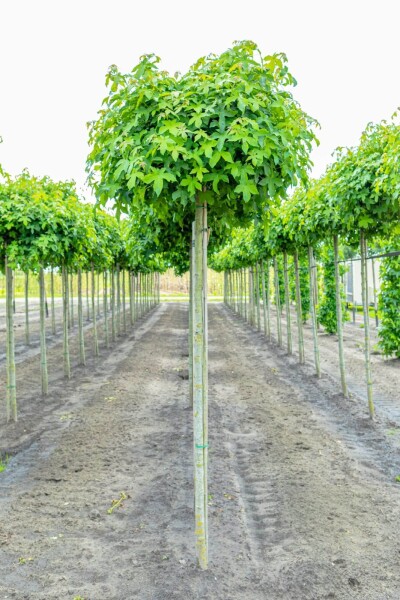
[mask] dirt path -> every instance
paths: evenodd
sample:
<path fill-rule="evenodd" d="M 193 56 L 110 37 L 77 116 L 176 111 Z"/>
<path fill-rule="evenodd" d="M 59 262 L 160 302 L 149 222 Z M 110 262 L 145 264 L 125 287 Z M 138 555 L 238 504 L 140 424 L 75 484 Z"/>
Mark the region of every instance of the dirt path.
<path fill-rule="evenodd" d="M 14 457 L 0 479 L 0 599 L 73 600 L 77 595 L 87 600 L 262 600 L 343 599 L 380 600 L 400 598 L 400 545 L 396 533 L 400 514 L 399 489 L 393 480 L 400 471 L 400 457 L 395 435 L 387 435 L 388 423 L 382 419 L 370 424 L 364 408 L 356 400 L 343 401 L 329 376 L 318 381 L 280 354 L 221 305 L 210 305 L 210 570 L 204 573 L 197 569 L 194 556 L 193 524 L 191 411 L 187 398 L 187 306 L 180 304 L 164 304 L 142 320 L 111 354 L 76 374 L 76 378 L 58 391 L 58 405 L 44 415 L 43 431 L 33 443 Z M 128 498 L 109 515 L 107 511 L 123 491 Z"/>

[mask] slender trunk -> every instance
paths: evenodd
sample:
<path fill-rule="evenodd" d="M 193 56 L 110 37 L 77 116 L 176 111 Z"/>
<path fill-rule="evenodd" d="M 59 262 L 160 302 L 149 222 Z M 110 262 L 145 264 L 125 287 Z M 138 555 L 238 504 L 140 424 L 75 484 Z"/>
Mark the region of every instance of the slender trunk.
<path fill-rule="evenodd" d="M 116 270 L 117 286 L 117 325 L 117 335 L 120 336 L 121 332 L 121 299 L 120 278 L 120 267 L 118 263 L 117 266 Z"/>
<path fill-rule="evenodd" d="M 104 326 L 105 342 L 106 348 L 109 348 L 109 330 L 108 319 L 107 304 L 108 282 L 108 274 L 107 270 L 104 270 L 103 275 L 103 302 L 104 322 Z"/>
<path fill-rule="evenodd" d="M 303 329 L 303 317 L 302 304 L 301 293 L 300 280 L 299 267 L 298 252 L 296 249 L 294 256 L 295 273 L 296 293 L 296 310 L 297 320 L 298 338 L 299 360 L 299 364 L 305 364 L 304 342 Z"/>
<path fill-rule="evenodd" d="M 354 263 L 352 262 L 349 264 L 351 265 L 352 281 L 352 308 L 353 320 L 353 324 L 357 323 L 356 322 L 356 310 L 355 293 L 355 289 L 354 270 Z"/>
<path fill-rule="evenodd" d="M 260 292 L 259 271 L 259 265 L 260 264 L 256 263 L 256 276 L 255 280 L 256 286 L 256 294 L 257 314 L 257 325 L 258 331 L 261 331 L 261 324 L 260 303 Z"/>
<path fill-rule="evenodd" d="M 288 272 L 288 257 L 286 252 L 284 252 L 284 277 L 285 299 L 286 318 L 287 326 L 287 351 L 290 356 L 293 353 L 292 344 L 291 317 L 290 310 L 289 283 Z"/>
<path fill-rule="evenodd" d="M 78 320 L 79 342 L 79 346 L 80 364 L 84 366 L 86 365 L 85 350 L 84 338 L 83 317 L 82 287 L 82 272 L 79 267 L 77 275 L 78 279 Z"/>
<path fill-rule="evenodd" d="M 70 286 L 69 290 L 70 302 L 70 327 L 74 328 L 74 300 L 73 291 L 74 293 L 73 286 L 73 274 L 71 271 L 70 278 Z"/>
<path fill-rule="evenodd" d="M 371 420 L 374 416 L 374 408 L 372 384 L 372 380 L 370 354 L 370 334 L 369 311 L 368 286 L 367 264 L 366 253 L 367 248 L 364 231 L 360 231 L 360 238 L 361 260 L 362 299 L 363 303 L 364 326 L 365 346 L 364 350 L 365 354 L 365 365 L 368 401 L 369 413 Z"/>
<path fill-rule="evenodd" d="M 112 342 L 116 342 L 116 326 L 115 303 L 115 271 L 113 267 L 111 270 L 111 332 Z"/>
<path fill-rule="evenodd" d="M 133 274 L 130 270 L 129 273 L 129 297 L 130 317 L 130 321 L 131 327 L 133 327 L 134 321 L 134 278 Z"/>
<path fill-rule="evenodd" d="M 224 304 L 228 305 L 227 304 L 227 271 L 224 271 L 224 293 L 223 291 L 224 297 Z"/>
<path fill-rule="evenodd" d="M 141 314 L 140 299 L 140 274 L 138 271 L 136 278 L 136 297 L 135 301 L 136 309 L 136 319 L 140 319 Z"/>
<path fill-rule="evenodd" d="M 16 309 L 15 292 L 15 276 L 13 273 L 12 282 L 12 309 L 14 315 L 16 313 Z"/>
<path fill-rule="evenodd" d="M 54 280 L 54 271 L 52 267 L 51 272 L 50 280 L 51 292 L 51 312 L 52 330 L 52 334 L 56 336 L 56 327 L 55 306 L 55 301 Z"/>
<path fill-rule="evenodd" d="M 308 247 L 309 271 L 310 299 L 310 311 L 312 328 L 313 336 L 314 356 L 315 368 L 317 377 L 321 377 L 319 350 L 317 328 L 317 323 L 315 301 L 315 292 L 314 288 L 315 284 L 315 278 L 313 274 L 314 264 L 313 251 L 312 247 Z"/>
<path fill-rule="evenodd" d="M 250 294 L 249 303 L 249 308 L 250 322 L 251 326 L 255 326 L 255 312 L 254 299 L 255 301 L 254 294 L 254 272 L 252 267 L 250 267 L 249 272 L 249 296 Z"/>
<path fill-rule="evenodd" d="M 97 315 L 99 319 L 101 315 L 100 306 L 100 271 L 98 271 L 97 274 Z"/>
<path fill-rule="evenodd" d="M 189 300 L 189 369 L 188 367 L 189 375 L 189 403 L 192 408 L 193 406 L 193 345 L 194 341 L 193 330 L 193 321 L 194 317 L 193 313 L 194 307 L 194 303 L 193 299 L 194 295 L 194 258 L 195 236 L 195 222 L 192 222 L 192 236 L 190 248 L 190 254 L 189 258 L 190 262 L 190 277 Z"/>
<path fill-rule="evenodd" d="M 87 321 L 90 321 L 90 310 L 89 291 L 89 273 L 90 272 L 86 271 L 86 299 L 87 317 Z"/>
<path fill-rule="evenodd" d="M 373 294 L 375 318 L 375 323 L 377 329 L 379 326 L 378 307 L 377 296 L 376 275 L 375 267 L 375 263 L 374 259 L 371 259 L 372 272 L 373 284 Z"/>
<path fill-rule="evenodd" d="M 123 329 L 125 335 L 127 332 L 126 308 L 126 296 L 125 275 L 125 271 L 123 268 L 122 273 L 122 296 L 123 316 Z"/>
<path fill-rule="evenodd" d="M 205 426 L 206 409 L 205 405 L 206 397 L 204 387 L 204 367 L 203 363 L 206 356 L 204 339 L 205 329 L 204 293 L 203 289 L 204 263 L 203 240 L 204 214 L 202 205 L 196 205 L 195 218 L 195 232 L 194 271 L 194 295 L 193 299 L 194 307 L 193 334 L 194 341 L 193 350 L 193 377 L 194 383 L 193 406 L 194 430 L 194 470 L 195 492 L 195 531 L 197 539 L 197 551 L 200 568 L 206 569 L 208 565 L 207 530 L 207 508 L 208 504 L 205 467 L 207 463 L 207 440 Z"/>
<path fill-rule="evenodd" d="M 94 354 L 96 357 L 99 356 L 99 349 L 97 329 L 97 320 L 95 302 L 95 274 L 94 265 L 92 264 L 91 276 L 92 299 L 92 305 L 93 327 L 93 338 Z"/>
<path fill-rule="evenodd" d="M 245 269 L 243 269 L 243 277 L 244 297 L 244 317 L 247 322 L 248 316 L 247 297 L 247 283 L 248 279 L 247 274 L 247 270 Z"/>
<path fill-rule="evenodd" d="M 17 409 L 16 386 L 15 351 L 14 328 L 13 284 L 14 277 L 13 270 L 8 266 L 7 257 L 5 261 L 6 287 L 6 322 L 7 370 L 7 385 L 6 408 L 6 414 L 7 422 L 11 419 L 17 423 Z"/>
<path fill-rule="evenodd" d="M 335 281 L 336 303 L 337 328 L 339 352 L 339 361 L 341 380 L 342 391 L 344 396 L 348 397 L 347 385 L 346 380 L 346 375 L 344 355 L 343 332 L 342 307 L 342 301 L 340 284 L 339 265 L 339 257 L 338 236 L 334 235 L 333 240 L 334 251 L 335 273 Z"/>
<path fill-rule="evenodd" d="M 276 257 L 274 257 L 274 272 L 275 294 L 276 311 L 277 325 L 277 329 L 278 343 L 281 348 L 283 344 L 282 339 L 281 313 L 280 300 L 279 278 L 278 269 L 278 261 Z"/>
<path fill-rule="evenodd" d="M 46 345 L 45 322 L 46 317 L 45 306 L 45 290 L 44 269 L 40 267 L 39 276 L 40 304 L 40 347 L 41 369 L 41 388 L 43 396 L 48 394 L 48 377 L 47 360 Z"/>
<path fill-rule="evenodd" d="M 66 292 L 67 312 L 67 324 L 69 330 L 71 327 L 71 316 L 70 297 L 69 280 L 68 273 L 68 269 L 66 269 L 66 282 L 65 286 Z"/>
<path fill-rule="evenodd" d="M 264 335 L 267 336 L 268 334 L 267 310 L 267 309 L 265 280 L 264 263 L 262 259 L 261 261 L 261 273 L 262 293 L 263 315 Z"/>
<path fill-rule="evenodd" d="M 268 259 L 267 263 L 266 280 L 266 287 L 267 309 L 267 321 L 268 339 L 271 343 L 272 339 L 271 316 L 271 302 L 270 279 L 270 262 Z"/>
<path fill-rule="evenodd" d="M 69 350 L 68 327 L 68 275 L 67 270 L 64 265 L 62 268 L 62 285 L 63 307 L 63 353 L 64 373 L 67 378 L 71 378 L 70 359 Z"/>
<path fill-rule="evenodd" d="M 25 274 L 25 329 L 25 341 L 26 345 L 30 345 L 30 338 L 29 315 L 29 271 L 26 271 Z"/>
<path fill-rule="evenodd" d="M 204 504 L 205 516 L 206 559 L 208 560 L 208 469 L 208 281 L 207 277 L 208 273 L 207 263 L 208 253 L 208 235 L 207 212 L 207 205 L 203 204 L 203 211 L 202 236 L 202 244 L 203 254 L 202 258 L 203 282 L 202 286 L 203 292 L 203 320 L 204 328 L 202 365 L 203 397 L 203 445 L 205 446 L 203 450 L 204 472 L 204 496 L 203 500 Z"/>

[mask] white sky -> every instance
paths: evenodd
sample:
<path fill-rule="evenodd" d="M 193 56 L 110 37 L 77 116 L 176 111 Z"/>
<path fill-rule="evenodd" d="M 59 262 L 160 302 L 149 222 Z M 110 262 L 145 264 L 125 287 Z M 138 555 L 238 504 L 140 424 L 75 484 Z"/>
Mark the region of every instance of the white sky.
<path fill-rule="evenodd" d="M 320 146 L 313 154 L 315 176 L 323 171 L 335 147 L 355 144 L 367 122 L 390 117 L 400 102 L 400 0 L 238 0 L 156 0 L 140 1 L 115 0 L 108 2 L 101 0 L 0 0 L 0 135 L 4 138 L 0 148 L 0 163 L 9 173 L 16 174 L 26 167 L 35 175 L 49 174 L 53 179 L 75 179 L 82 191 L 85 181 L 85 160 L 88 152 L 86 122 L 94 118 L 106 93 L 104 81 L 108 65 L 115 64 L 126 72 L 136 64 L 140 55 L 153 52 L 163 57 L 163 67 L 173 72 L 183 71 L 199 57 L 210 52 L 220 53 L 238 39 L 250 39 L 258 43 L 263 53 L 284 52 L 288 55 L 290 70 L 299 82 L 294 94 L 304 109 L 321 123 Z"/>

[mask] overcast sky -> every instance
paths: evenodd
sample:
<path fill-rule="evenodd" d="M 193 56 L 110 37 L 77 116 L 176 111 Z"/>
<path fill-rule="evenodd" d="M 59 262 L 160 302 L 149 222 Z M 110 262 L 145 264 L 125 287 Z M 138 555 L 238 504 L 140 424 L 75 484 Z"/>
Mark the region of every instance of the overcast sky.
<path fill-rule="evenodd" d="M 85 160 L 88 152 L 86 122 L 94 118 L 106 93 L 104 82 L 108 66 L 115 63 L 122 70 L 130 70 L 143 53 L 155 53 L 162 57 L 164 69 L 182 72 L 200 56 L 213 52 L 219 53 L 231 45 L 234 40 L 250 39 L 258 43 L 263 53 L 284 52 L 288 55 L 290 70 L 299 82 L 294 94 L 305 110 L 321 122 L 320 147 L 313 153 L 314 175 L 319 175 L 330 160 L 335 147 L 355 144 L 367 122 L 390 117 L 400 102 L 400 0 L 273 0 L 198 0 L 151 0 L 145 1 L 105 0 L 0 0 L 0 134 L 4 140 L 0 147 L 0 163 L 9 173 L 16 174 L 26 167 L 35 175 L 49 174 L 53 179 L 75 179 L 82 191 L 85 180 Z"/>

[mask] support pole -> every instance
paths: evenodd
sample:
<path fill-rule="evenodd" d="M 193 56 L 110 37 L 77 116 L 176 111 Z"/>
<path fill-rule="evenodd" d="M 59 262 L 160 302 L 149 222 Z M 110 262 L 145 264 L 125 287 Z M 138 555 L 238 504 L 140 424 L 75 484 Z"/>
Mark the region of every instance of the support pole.
<path fill-rule="evenodd" d="M 207 398 L 204 387 L 205 383 L 204 371 L 207 367 L 207 361 L 205 341 L 205 329 L 204 292 L 204 254 L 203 247 L 204 235 L 203 235 L 205 211 L 202 204 L 196 204 L 195 217 L 195 240 L 193 265 L 194 269 L 193 324 L 193 381 L 194 385 L 193 404 L 194 430 L 194 470 L 195 492 L 195 532 L 197 540 L 196 546 L 199 564 L 202 569 L 207 569 L 208 563 L 207 530 L 207 476 L 206 472 L 207 460 L 207 430 L 204 425 L 207 414 L 207 409 L 205 405 Z"/>
<path fill-rule="evenodd" d="M 342 307 L 342 298 L 340 285 L 339 264 L 339 252 L 338 237 L 336 234 L 333 238 L 334 254 L 335 280 L 336 304 L 337 328 L 339 352 L 339 360 L 342 391 L 344 396 L 348 398 L 348 393 L 346 379 L 346 375 L 344 355 L 343 330 Z"/>
<path fill-rule="evenodd" d="M 288 257 L 287 252 L 284 252 L 284 278 L 285 300 L 286 315 L 287 331 L 287 351 L 290 356 L 293 353 L 292 344 L 291 317 L 290 310 L 289 283 L 288 272 Z"/>
<path fill-rule="evenodd" d="M 320 362 L 319 347 L 318 343 L 317 326 L 317 322 L 315 300 L 315 290 L 314 288 L 316 279 L 313 273 L 313 269 L 315 269 L 313 250 L 310 245 L 308 249 L 309 269 L 310 300 L 310 311 L 313 335 L 314 357 L 315 368 L 317 377 L 321 377 Z"/>
<path fill-rule="evenodd" d="M 40 267 L 39 274 L 40 305 L 40 349 L 41 371 L 41 385 L 42 395 L 48 395 L 48 379 L 47 360 L 46 345 L 45 322 L 46 317 L 45 306 L 45 290 L 44 269 Z"/>
<path fill-rule="evenodd" d="M 368 286 L 367 264 L 366 251 L 367 248 L 364 231 L 360 231 L 360 238 L 361 260 L 362 299 L 363 303 L 364 329 L 364 337 L 365 343 L 364 347 L 366 380 L 367 386 L 367 393 L 370 419 L 374 419 L 374 408 L 372 382 L 371 364 L 370 355 L 370 334 L 369 311 Z"/>
<path fill-rule="evenodd" d="M 304 342 L 303 329 L 303 314 L 302 307 L 301 290 L 300 281 L 299 266 L 298 251 L 296 250 L 294 254 L 295 277 L 296 287 L 296 311 L 297 319 L 298 339 L 299 361 L 300 364 L 305 364 Z"/>

